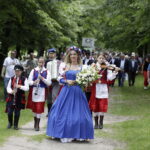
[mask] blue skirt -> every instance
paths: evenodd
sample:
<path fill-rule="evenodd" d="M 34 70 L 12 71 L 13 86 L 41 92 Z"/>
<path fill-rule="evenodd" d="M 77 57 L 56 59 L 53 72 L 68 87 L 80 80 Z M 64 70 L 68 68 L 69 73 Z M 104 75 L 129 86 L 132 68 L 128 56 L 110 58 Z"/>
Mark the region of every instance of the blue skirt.
<path fill-rule="evenodd" d="M 88 104 L 86 97 L 84 93 L 80 87 L 76 85 L 75 86 L 71 86 L 65 85 L 62 89 L 59 95 L 55 101 L 49 113 L 47 127 L 47 132 L 46 134 L 51 137 L 60 138 L 64 138 L 83 139 L 93 139 L 94 137 L 94 133 L 92 117 Z"/>

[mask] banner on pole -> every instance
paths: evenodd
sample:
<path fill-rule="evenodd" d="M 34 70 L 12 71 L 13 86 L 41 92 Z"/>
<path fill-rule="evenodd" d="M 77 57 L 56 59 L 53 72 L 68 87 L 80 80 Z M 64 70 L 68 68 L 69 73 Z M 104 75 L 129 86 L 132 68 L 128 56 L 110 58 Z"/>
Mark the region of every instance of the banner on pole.
<path fill-rule="evenodd" d="M 82 46 L 85 47 L 94 48 L 95 46 L 94 47 L 95 41 L 95 39 L 93 38 L 82 38 Z"/>

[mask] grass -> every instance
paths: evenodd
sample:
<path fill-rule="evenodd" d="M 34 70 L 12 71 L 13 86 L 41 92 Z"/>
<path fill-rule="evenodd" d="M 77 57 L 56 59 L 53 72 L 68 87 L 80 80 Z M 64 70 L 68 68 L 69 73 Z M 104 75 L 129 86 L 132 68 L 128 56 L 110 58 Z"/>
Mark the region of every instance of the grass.
<path fill-rule="evenodd" d="M 42 139 L 50 138 L 48 137 L 44 134 L 41 134 L 39 135 L 30 136 L 31 140 L 38 141 L 38 142 L 42 142 L 44 140 Z"/>
<path fill-rule="evenodd" d="M 150 89 L 146 90 L 143 89 L 143 77 L 139 75 L 136 80 L 136 83 L 134 87 L 128 87 L 127 81 L 124 87 L 121 88 L 117 87 L 117 82 L 116 80 L 116 85 L 115 87 L 110 89 L 110 95 L 113 100 L 109 102 L 109 113 L 120 116 L 131 116 L 135 117 L 135 120 L 130 120 L 118 123 L 116 123 L 109 125 L 104 125 L 104 128 L 109 129 L 110 129 L 110 133 L 103 130 L 96 130 L 95 132 L 95 136 L 98 137 L 102 137 L 120 141 L 127 144 L 127 145 L 124 150 L 150 150 L 150 96 Z M 15 135 L 19 135 L 20 133 L 19 132 L 12 129 L 10 130 L 6 129 L 7 123 L 7 117 L 5 113 L 4 114 L 5 103 L 0 101 L 0 143 L 2 143 L 10 136 Z M 28 110 L 24 110 L 21 112 L 21 116 L 19 125 L 20 125 L 24 124 L 32 119 L 32 113 Z M 47 138 L 46 135 L 42 134 L 42 135 L 31 136 L 31 139 L 34 140 L 41 142 L 43 139 Z M 3 95 L 1 89 L 0 94 L 0 99 L 2 99 Z M 0 86 L 2 90 L 3 89 L 1 84 Z"/>
<path fill-rule="evenodd" d="M 0 90 L 1 88 L 0 93 L 0 145 L 4 143 L 7 139 L 8 137 L 13 136 L 19 136 L 20 134 L 19 130 L 17 131 L 12 129 L 8 129 L 6 128 L 8 123 L 7 118 L 7 114 L 5 112 L 5 106 L 6 104 L 3 100 L 2 102 L 3 98 L 3 81 L 0 80 Z M 32 114 L 30 110 L 22 110 L 21 112 L 21 116 L 19 122 L 19 126 L 20 126 L 32 120 L 33 116 L 32 118 Z"/>
<path fill-rule="evenodd" d="M 109 104 L 109 113 L 116 115 L 127 116 L 136 116 L 134 117 L 138 119 L 126 121 L 120 123 L 116 123 L 111 125 L 107 125 L 106 128 L 111 128 L 113 131 L 113 135 L 112 133 L 108 134 L 109 133 L 105 134 L 101 130 L 99 133 L 95 133 L 99 136 L 101 136 L 101 132 L 102 136 L 114 139 L 127 143 L 127 147 L 124 149 L 129 150 L 150 150 L 150 89 L 146 90 L 143 89 L 143 77 L 139 75 L 136 80 L 136 83 L 134 87 L 129 87 L 127 83 L 128 82 L 126 82 L 124 87 L 121 88 L 116 86 L 110 90 L 111 98 L 113 99 Z"/>

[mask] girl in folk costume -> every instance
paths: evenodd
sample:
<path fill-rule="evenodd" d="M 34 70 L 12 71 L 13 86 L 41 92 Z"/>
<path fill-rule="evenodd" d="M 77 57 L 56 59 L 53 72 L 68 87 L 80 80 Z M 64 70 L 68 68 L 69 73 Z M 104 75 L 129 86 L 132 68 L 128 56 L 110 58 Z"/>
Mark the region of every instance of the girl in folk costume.
<path fill-rule="evenodd" d="M 38 66 L 31 71 L 29 77 L 29 84 L 31 87 L 28 98 L 28 101 L 27 108 L 33 109 L 32 110 L 34 114 L 34 125 L 35 131 L 39 131 L 39 126 L 41 115 L 44 111 L 44 107 L 46 96 L 46 91 L 47 87 L 51 84 L 51 79 L 49 71 L 44 67 L 44 58 L 40 57 L 38 61 Z"/>
<path fill-rule="evenodd" d="M 6 111 L 8 114 L 8 121 L 9 123 L 7 127 L 8 129 L 12 127 L 13 123 L 13 111 L 14 113 L 14 129 L 17 130 L 18 130 L 18 124 L 20 116 L 20 111 L 25 108 L 25 91 L 27 91 L 29 90 L 29 86 L 28 83 L 27 78 L 26 78 L 22 76 L 23 68 L 21 65 L 16 65 L 14 68 L 15 72 L 15 76 L 14 76 L 10 79 L 7 87 L 8 97 L 6 100 L 7 103 L 6 107 Z"/>
<path fill-rule="evenodd" d="M 99 70 L 99 74 L 101 75 L 100 79 L 94 82 L 91 91 L 91 95 L 89 103 L 90 108 L 92 111 L 94 116 L 95 124 L 95 129 L 99 129 L 98 128 L 102 129 L 103 127 L 104 112 L 105 113 L 106 113 L 108 108 L 108 80 L 112 80 L 116 77 L 117 73 L 116 71 L 112 72 L 114 71 L 107 69 L 107 67 L 103 68 L 102 65 L 105 64 L 105 65 L 108 64 L 105 59 L 103 55 L 99 55 L 98 60 L 99 61 L 95 64 L 92 64 L 96 67 L 95 68 Z"/>

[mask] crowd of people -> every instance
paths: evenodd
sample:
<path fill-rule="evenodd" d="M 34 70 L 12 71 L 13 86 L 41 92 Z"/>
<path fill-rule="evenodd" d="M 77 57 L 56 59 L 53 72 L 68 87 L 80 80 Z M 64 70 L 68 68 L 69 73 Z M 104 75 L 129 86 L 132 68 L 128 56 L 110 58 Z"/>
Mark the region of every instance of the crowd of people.
<path fill-rule="evenodd" d="M 134 87 L 136 75 L 140 72 L 142 72 L 144 77 L 144 84 L 143 82 L 144 89 L 147 89 L 150 81 L 150 55 L 148 55 L 143 59 L 133 52 L 129 56 L 123 53 L 109 52 L 104 52 L 99 54 L 96 52 L 91 52 L 87 50 L 82 51 L 78 48 L 72 45 L 63 55 L 61 52 L 61 59 L 57 60 L 57 52 L 55 48 L 52 48 L 47 51 L 48 55 L 47 58 L 42 57 L 36 58 L 32 52 L 26 61 L 25 59 L 19 61 L 16 57 L 16 51 L 11 51 L 10 55 L 4 61 L 1 75 L 4 79 L 4 100 L 6 100 L 6 110 L 8 117 L 8 129 L 14 127 L 14 129 L 19 130 L 18 126 L 21 109 L 31 109 L 34 117 L 34 131 L 40 131 L 40 121 L 41 115 L 44 111 L 46 101 L 48 110 L 47 114 L 48 120 L 47 125 L 46 134 L 52 138 L 59 138 L 63 142 L 70 142 L 74 140 L 84 141 L 94 138 L 94 129 L 102 129 L 103 127 L 104 114 L 107 112 L 108 108 L 109 86 L 114 87 L 117 78 L 118 80 L 118 86 L 123 88 L 125 80 L 128 80 L 128 85 Z M 88 68 L 90 65 L 96 68 L 101 77 L 93 82 L 91 86 L 85 88 L 85 92 L 76 82 L 76 75 L 84 68 Z M 26 103 L 25 92 L 29 90 Z M 93 122 L 92 118 L 94 118 L 94 126 Z"/>

